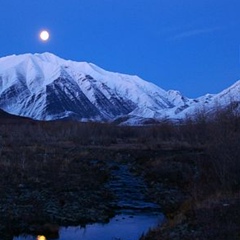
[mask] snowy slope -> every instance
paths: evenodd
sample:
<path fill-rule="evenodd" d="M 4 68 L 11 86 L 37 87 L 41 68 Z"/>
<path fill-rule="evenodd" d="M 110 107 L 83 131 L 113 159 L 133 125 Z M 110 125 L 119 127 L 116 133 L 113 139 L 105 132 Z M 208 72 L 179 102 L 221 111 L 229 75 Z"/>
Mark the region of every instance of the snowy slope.
<path fill-rule="evenodd" d="M 131 76 L 117 73 L 108 72 L 91 63 L 67 61 L 47 52 L 43 54 L 29 54 L 8 56 L 0 59 L 0 108 L 17 115 L 26 116 L 36 119 L 49 120 L 63 118 L 71 116 L 80 120 L 109 120 L 122 115 L 130 113 L 137 107 L 151 107 L 158 109 L 171 107 L 171 103 L 167 99 L 167 93 L 162 89 L 135 76 Z"/>
<path fill-rule="evenodd" d="M 166 118 L 177 119 L 182 118 L 189 114 L 193 114 L 198 108 L 212 108 L 216 102 L 223 105 L 227 104 L 232 100 L 239 101 L 239 96 L 240 82 L 216 95 L 208 95 L 195 99 L 190 99 L 182 96 L 180 92 L 172 90 L 166 91 L 157 86 L 138 77 L 125 74 L 115 73 L 107 71 L 91 63 L 81 62 L 76 62 L 62 59 L 50 53 L 45 53 L 41 54 L 32 54 L 14 55 L 0 58 L 0 108 L 12 114 L 29 117 L 34 119 L 45 120 L 51 120 L 63 118 L 71 118 L 83 121 L 111 121 L 124 116 L 128 116 L 128 119 L 135 119 L 153 118 L 157 119 Z"/>

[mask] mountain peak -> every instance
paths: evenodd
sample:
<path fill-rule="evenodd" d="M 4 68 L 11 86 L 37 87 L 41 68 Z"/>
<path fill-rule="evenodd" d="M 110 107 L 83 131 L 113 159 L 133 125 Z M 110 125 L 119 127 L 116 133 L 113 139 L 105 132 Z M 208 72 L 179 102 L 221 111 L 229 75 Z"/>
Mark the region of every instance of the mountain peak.
<path fill-rule="evenodd" d="M 230 93 L 234 95 L 234 100 L 239 100 L 240 81 L 236 82 L 233 86 L 217 95 L 204 96 L 196 99 L 188 99 L 179 92 L 174 90 L 166 91 L 159 87 L 136 76 L 107 71 L 92 63 L 65 60 L 49 52 L 43 53 L 13 55 L 0 58 L 0 108 L 10 113 L 35 119 L 44 120 L 50 120 L 64 118 L 71 118 L 83 121 L 111 121 L 126 116 L 136 119 L 153 118 L 166 118 L 175 119 L 182 118 L 202 106 L 212 107 L 212 103 L 217 100 L 224 104 L 223 99 L 227 99 Z"/>
<path fill-rule="evenodd" d="M 58 63 L 56 62 L 61 62 L 65 61 L 65 60 L 49 52 L 45 52 L 43 53 L 36 53 L 31 55 L 31 56 L 35 56 L 41 59 L 41 60 L 54 63 L 54 62 Z"/>

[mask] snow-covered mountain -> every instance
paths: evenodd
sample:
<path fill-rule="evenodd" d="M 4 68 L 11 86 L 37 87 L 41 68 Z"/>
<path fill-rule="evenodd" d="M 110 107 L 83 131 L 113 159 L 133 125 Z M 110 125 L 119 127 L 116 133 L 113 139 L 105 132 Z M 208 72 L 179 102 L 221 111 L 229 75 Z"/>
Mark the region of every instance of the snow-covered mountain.
<path fill-rule="evenodd" d="M 81 62 L 76 62 L 62 59 L 50 53 L 44 53 L 42 54 L 32 54 L 14 55 L 0 58 L 0 108 L 12 114 L 29 117 L 34 119 L 43 120 L 51 120 L 69 118 L 76 119 L 82 121 L 113 121 L 119 118 L 125 117 L 131 122 L 149 118 L 159 119 L 164 118 L 176 119 L 183 118 L 187 115 L 192 114 L 199 108 L 211 108 L 216 102 L 222 105 L 226 105 L 232 100 L 239 101 L 240 82 L 216 95 L 208 95 L 195 99 L 190 99 L 183 96 L 180 92 L 172 90 L 166 91 L 157 86 L 138 77 L 134 76 L 106 71 L 91 63 Z"/>

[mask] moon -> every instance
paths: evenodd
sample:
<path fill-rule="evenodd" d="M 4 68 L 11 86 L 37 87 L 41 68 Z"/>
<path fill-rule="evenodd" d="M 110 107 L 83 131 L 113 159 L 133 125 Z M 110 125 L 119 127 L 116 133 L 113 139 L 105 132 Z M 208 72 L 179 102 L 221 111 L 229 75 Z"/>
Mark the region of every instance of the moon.
<path fill-rule="evenodd" d="M 49 39 L 50 35 L 48 31 L 44 30 L 40 32 L 40 36 L 39 34 L 41 40 L 43 41 L 47 41 Z"/>

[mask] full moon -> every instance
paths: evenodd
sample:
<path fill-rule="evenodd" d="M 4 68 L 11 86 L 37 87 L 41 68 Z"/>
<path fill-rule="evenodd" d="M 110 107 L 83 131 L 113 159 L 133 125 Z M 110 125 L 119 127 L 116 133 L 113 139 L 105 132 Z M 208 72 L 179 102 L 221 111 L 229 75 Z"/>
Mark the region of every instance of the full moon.
<path fill-rule="evenodd" d="M 49 39 L 50 35 L 48 31 L 44 30 L 45 31 L 41 31 L 40 35 L 40 39 L 44 41 L 47 41 Z"/>

